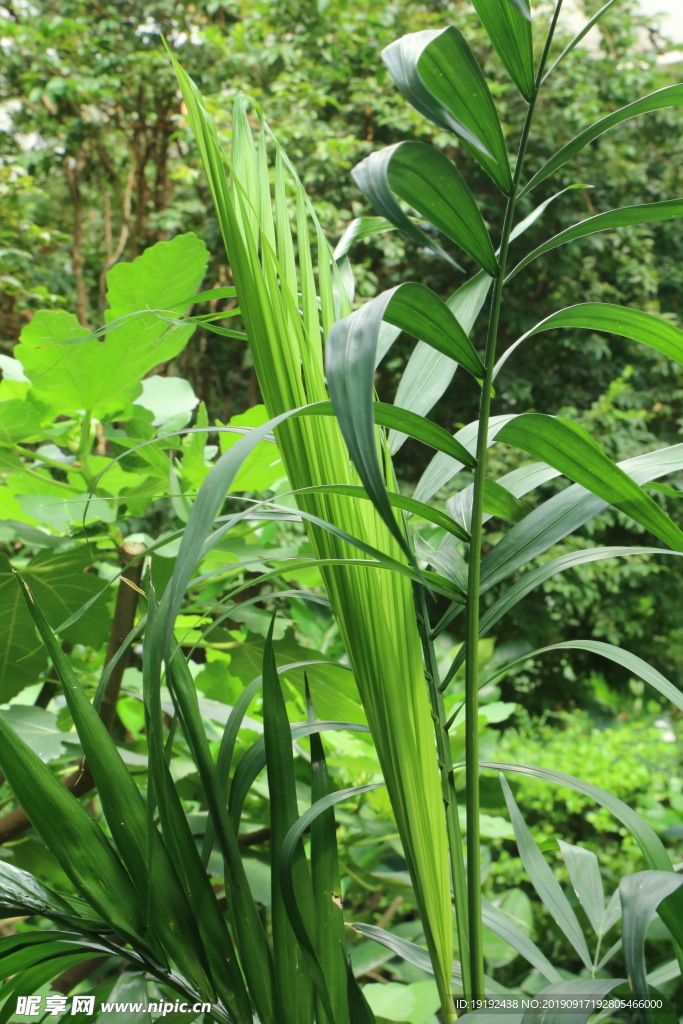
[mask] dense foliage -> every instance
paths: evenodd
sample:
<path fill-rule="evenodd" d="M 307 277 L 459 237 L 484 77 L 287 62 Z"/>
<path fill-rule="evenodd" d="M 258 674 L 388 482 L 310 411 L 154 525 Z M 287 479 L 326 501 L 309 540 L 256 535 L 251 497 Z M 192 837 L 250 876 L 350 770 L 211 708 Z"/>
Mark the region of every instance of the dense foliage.
<path fill-rule="evenodd" d="M 123 999 L 125 959 L 132 973 L 130 999 L 210 992 L 218 1020 L 274 1019 L 259 970 L 296 1001 L 285 1011 L 292 1024 L 331 1018 L 282 878 L 289 872 L 310 936 L 316 910 L 333 940 L 317 947 L 336 1020 L 430 1022 L 447 1013 L 448 948 L 439 961 L 439 829 L 426 823 L 448 785 L 462 805 L 452 830 L 466 827 L 464 777 L 425 763 L 432 735 L 402 732 L 407 696 L 395 665 L 418 661 L 413 711 L 429 723 L 420 644 L 427 650 L 428 676 L 454 679 L 434 716 L 449 720 L 448 753 L 457 766 L 476 743 L 481 762 L 540 763 L 589 781 L 641 814 L 646 832 L 586 791 L 559 788 L 543 776 L 515 778 L 512 791 L 487 775 L 480 790 L 485 970 L 513 992 L 535 992 L 544 984 L 624 975 L 636 962 L 617 945 L 603 965 L 619 880 L 646 866 L 663 874 L 659 850 L 680 840 L 680 695 L 671 683 L 683 668 L 682 580 L 676 558 L 581 556 L 591 548 L 646 548 L 654 523 L 669 544 L 681 506 L 676 475 L 644 492 L 639 523 L 630 504 L 581 523 L 570 539 L 575 567 L 545 579 L 488 630 L 473 655 L 484 680 L 467 738 L 462 704 L 470 699 L 459 610 L 467 569 L 460 542 L 470 536 L 473 474 L 446 475 L 420 509 L 404 504 L 431 465 L 419 428 L 376 407 L 377 423 L 409 436 L 380 487 L 356 449 L 330 362 L 327 377 L 358 477 L 330 418 L 265 421 L 328 395 L 321 365 L 304 356 L 352 306 L 342 298 L 347 251 L 355 274 L 357 302 L 407 281 L 423 281 L 444 297 L 453 292 L 453 267 L 428 248 L 436 240 L 374 229 L 344 235 L 341 278 L 324 281 L 325 246 L 370 209 L 349 169 L 382 147 L 413 138 L 456 160 L 495 240 L 506 206 L 486 167 L 458 139 L 402 102 L 378 52 L 402 34 L 457 24 L 484 68 L 506 137 L 519 138 L 527 110 L 470 4 L 391 3 L 368 12 L 340 0 L 320 4 L 38 2 L 3 6 L 2 89 L 7 98 L 0 142 L 0 274 L 3 280 L 0 403 L 0 702 L 8 781 L 1 791 L 0 855 L 8 873 L 1 904 L 30 914 L 5 951 L 13 980 L 0 993 L 6 1020 L 18 997 L 51 990 Z M 683 418 L 680 368 L 670 354 L 604 330 L 565 327 L 530 339 L 504 363 L 495 385 L 496 414 L 548 412 L 582 423 L 614 462 L 676 443 Z M 557 249 L 507 289 L 498 353 L 552 312 L 583 301 L 638 307 L 675 325 L 681 288 L 680 231 L 675 220 L 619 226 Z M 658 109 L 599 138 L 517 204 L 519 220 L 561 191 L 511 249 L 511 261 L 595 211 L 660 202 L 680 192 L 680 110 Z M 604 14 L 597 48 L 574 50 L 539 99 L 526 159 L 533 168 L 600 116 L 676 80 L 630 0 Z M 201 91 L 222 143 L 255 195 L 264 196 L 263 167 L 246 157 L 262 106 L 268 119 L 278 271 L 239 267 L 239 238 L 253 227 L 236 188 L 231 227 L 195 152 L 200 109 L 160 45 L 160 31 Z M 551 471 L 533 492 L 491 491 L 483 556 L 534 508 L 565 492 L 568 482 Z M 453 389 L 432 385 L 431 418 L 448 438 L 478 416 L 478 393 L 460 369 Z M 659 919 L 648 933 L 648 983 L 675 1001 L 681 987 L 668 927 Z M 373 378 L 379 399 L 391 403 L 413 346 L 405 310 L 393 322 L 406 328 Z M 78 827 L 59 838 L 50 822 L 75 802 L 52 783 L 59 777 L 104 826 L 79 853 Z M 267 377 L 299 328 L 277 335 L 293 307 L 300 295 L 305 329 L 286 356 L 306 366 L 303 382 Z M 497 480 L 528 463 L 512 432 L 489 454 L 487 474 Z M 292 838 L 300 809 L 329 797 L 329 787 L 349 791 L 346 802 L 308 822 L 305 846 Z M 346 990 L 341 909 L 322 898 L 338 891 L 358 931 L 351 952 L 354 981 Z M 405 562 L 405 538 L 381 501 L 385 481 L 397 506 L 418 515 L 408 530 L 417 560 Z M 487 322 L 482 316 L 459 351 L 462 365 L 479 377 Z M 333 561 L 377 554 L 405 563 L 402 574 L 332 567 Z M 346 494 L 290 496 L 322 481 L 364 487 L 377 504 Z M 165 877 L 170 905 L 151 899 L 149 942 L 136 916 L 157 882 Z M 111 886 L 120 886 L 120 908 L 97 895 L 88 849 Z M 219 952 L 228 928 L 243 967 L 223 976 Z M 157 815 L 143 842 L 116 825 L 126 800 L 137 828 Z M 499 581 L 482 596 L 481 615 L 495 615 L 510 586 Z M 412 588 L 430 566 L 428 604 L 413 621 Z M 80 918 L 103 945 L 46 929 L 45 917 L 68 931 Z M 552 865 L 564 889 L 537 889 L 538 857 Z M 655 899 L 626 894 L 625 914 L 654 915 Z M 468 277 L 489 257 L 480 245 L 457 255 Z M 552 6 L 539 4 L 533 25 L 540 53 Z M 54 805 L 25 816 L 37 781 Z M 536 571 L 568 550 L 555 544 L 537 550 Z M 227 822 L 215 760 L 232 779 Z M 335 728 L 296 727 L 293 759 L 288 723 L 317 718 Z M 303 255 L 315 252 L 320 314 Z M 101 922 L 109 922 L 128 945 L 123 955 Z M 199 891 L 204 909 L 193 925 L 190 894 Z M 445 622 L 430 648 L 423 624 Z M 630 661 L 605 654 L 605 645 L 624 645 Z M 573 36 L 559 23 L 553 55 Z M 238 97 L 241 88 L 254 102 L 248 121 Z M 279 313 L 271 325 L 254 295 Z M 38 757 L 24 763 L 19 736 Z"/>

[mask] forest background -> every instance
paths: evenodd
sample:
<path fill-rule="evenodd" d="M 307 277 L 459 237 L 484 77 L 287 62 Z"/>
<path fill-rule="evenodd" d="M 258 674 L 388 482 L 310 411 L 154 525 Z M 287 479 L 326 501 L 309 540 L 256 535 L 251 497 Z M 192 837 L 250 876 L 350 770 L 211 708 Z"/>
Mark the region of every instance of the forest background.
<path fill-rule="evenodd" d="M 231 99 L 241 89 L 260 104 L 301 177 L 332 242 L 368 207 L 350 176 L 351 167 L 376 149 L 409 136 L 448 144 L 448 139 L 401 102 L 377 54 L 400 34 L 459 22 L 483 64 L 507 129 L 518 135 L 524 114 L 522 101 L 510 88 L 468 3 L 320 1 L 212 0 L 120 3 L 41 0 L 1 5 L 0 130 L 0 346 L 8 357 L 37 310 L 73 311 L 85 331 L 100 327 L 106 305 L 106 275 L 118 262 L 134 260 L 157 242 L 195 231 L 211 254 L 203 287 L 231 285 L 207 188 L 183 116 L 175 76 L 160 43 L 161 26 L 227 139 Z M 588 651 L 574 651 L 570 657 L 528 663 L 496 691 L 490 742 L 503 760 L 528 760 L 524 751 L 544 743 L 558 769 L 579 775 L 589 759 L 594 782 L 631 803 L 669 840 L 680 839 L 682 802 L 669 710 L 644 692 L 643 684 Z M 683 386 L 673 361 L 624 339 L 582 334 L 583 359 L 572 358 L 573 338 L 553 331 L 519 352 L 509 377 L 504 369 L 497 382 L 498 412 L 551 411 L 579 419 L 615 462 L 677 441 L 683 421 Z M 683 673 L 683 577 L 668 565 L 636 557 L 580 567 L 554 578 L 516 607 L 490 645 L 491 663 L 525 636 L 526 651 L 576 637 L 622 644 L 674 680 Z M 509 293 L 502 347 L 554 310 L 589 300 L 638 306 L 678 322 L 683 291 L 683 238 L 675 221 L 592 235 L 579 247 L 565 246 L 537 265 L 529 289 Z M 580 58 L 563 63 L 538 113 L 546 137 L 532 137 L 528 156 L 534 165 L 600 116 L 677 79 L 677 65 L 660 60 L 670 47 L 653 20 L 627 1 L 608 13 Z M 600 209 L 660 201 L 682 192 L 683 142 L 678 111 L 662 110 L 606 134 L 560 171 L 542 198 L 573 184 L 582 186 L 547 208 L 542 232 L 553 234 L 595 211 L 592 182 L 600 182 Z M 231 421 L 261 401 L 249 353 L 244 343 L 217 337 L 199 327 L 182 353 L 154 373 L 186 380 L 209 423 Z M 540 829 L 550 835 L 569 824 L 571 841 L 599 838 L 604 868 L 616 880 L 627 854 L 601 812 L 586 812 L 584 803 L 536 783 L 527 787 Z M 352 253 L 360 299 L 403 281 L 419 250 L 412 242 L 390 234 L 358 242 Z M 574 545 L 642 543 L 642 531 L 613 508 L 576 534 Z M 450 432 L 476 418 L 475 396 L 449 392 L 434 408 L 433 418 Z M 512 884 L 516 855 L 503 826 L 489 829 L 497 851 L 490 874 Z M 160 531 L 180 510 L 161 494 L 130 527 Z M 499 216 L 501 197 L 472 161 L 468 178 L 491 218 Z M 410 348 L 398 344 L 376 380 L 379 393 L 391 393 Z M 442 295 L 451 287 L 447 264 L 418 252 L 432 287 Z M 407 443 L 401 469 L 404 480 L 416 481 L 425 467 L 420 450 Z M 517 455 L 501 445 L 491 455 L 492 475 L 515 468 Z M 317 621 L 307 639 L 326 653 L 335 647 Z M 295 616 L 287 625 L 301 642 L 307 622 Z M 0 538 L 10 554 L 17 537 L 4 526 Z M 589 17 L 602 5 L 588 0 L 577 5 Z M 634 769 L 626 774 L 619 766 L 627 754 Z M 194 313 L 220 308 L 209 301 Z"/>

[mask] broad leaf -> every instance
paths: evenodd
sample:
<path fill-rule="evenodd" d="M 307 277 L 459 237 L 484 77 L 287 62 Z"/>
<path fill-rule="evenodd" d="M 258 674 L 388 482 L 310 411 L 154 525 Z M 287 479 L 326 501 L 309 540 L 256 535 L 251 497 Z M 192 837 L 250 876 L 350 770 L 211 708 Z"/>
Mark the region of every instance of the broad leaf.
<path fill-rule="evenodd" d="M 511 281 L 518 273 L 539 256 L 570 241 L 582 238 L 598 232 L 617 229 L 621 227 L 675 219 L 683 215 L 683 198 L 613 210 L 590 217 L 564 230 L 529 253 L 507 276 L 506 282 Z"/>
<path fill-rule="evenodd" d="M 473 0 L 473 4 L 482 23 L 503 64 L 525 99 L 530 101 L 534 93 L 535 81 L 530 14 L 528 7 L 523 0 L 519 0 L 515 3 L 510 0 Z"/>
<path fill-rule="evenodd" d="M 141 379 L 154 367 L 172 358 L 183 350 L 195 327 L 170 325 L 153 312 L 133 318 L 109 333 L 103 343 L 92 339 L 73 344 L 84 336 L 84 330 L 73 315 L 60 311 L 39 310 L 23 331 L 15 352 L 40 399 L 62 412 L 85 410 L 100 416 L 122 412 L 141 392 Z M 131 264 L 118 264 L 109 271 L 107 297 L 110 307 L 106 315 L 109 322 L 131 312 L 160 307 L 179 312 L 202 280 L 209 256 L 204 245 L 193 233 L 151 246 Z"/>
<path fill-rule="evenodd" d="M 511 190 L 512 182 L 502 131 L 494 103 L 483 75 L 463 36 L 454 26 L 441 30 L 427 30 L 407 35 L 388 46 L 382 53 L 382 57 L 402 94 L 414 107 L 437 125 L 457 135 L 468 150 L 506 194 Z"/>
<path fill-rule="evenodd" d="M 354 171 L 354 178 L 359 186 L 371 200 L 376 209 L 397 226 L 430 247 L 434 246 L 433 240 L 409 221 L 392 198 L 396 195 L 423 216 L 474 259 L 491 277 L 497 274 L 498 266 L 493 247 L 481 213 L 468 186 L 451 161 L 437 149 L 424 143 L 405 141 L 386 148 L 365 159 Z"/>

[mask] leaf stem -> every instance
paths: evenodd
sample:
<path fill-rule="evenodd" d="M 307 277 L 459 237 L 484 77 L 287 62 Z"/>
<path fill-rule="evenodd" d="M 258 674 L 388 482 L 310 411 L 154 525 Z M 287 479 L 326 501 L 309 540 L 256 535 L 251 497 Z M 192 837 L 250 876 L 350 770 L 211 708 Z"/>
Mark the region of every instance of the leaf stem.
<path fill-rule="evenodd" d="M 481 393 L 476 457 L 477 463 L 474 475 L 470 551 L 468 571 L 468 600 L 466 616 L 466 669 L 465 680 L 466 702 L 466 749 L 467 885 L 471 997 L 480 998 L 485 995 L 483 951 L 483 927 L 481 911 L 479 792 L 478 654 L 480 604 L 481 549 L 483 536 L 483 503 L 488 447 L 488 434 L 492 393 L 492 384 L 507 259 L 524 160 L 536 103 L 562 3 L 558 0 L 553 16 L 538 69 L 534 92 L 528 108 L 521 136 L 513 180 L 504 218 L 499 254 L 499 270 L 494 282 L 484 362 L 485 372 Z"/>

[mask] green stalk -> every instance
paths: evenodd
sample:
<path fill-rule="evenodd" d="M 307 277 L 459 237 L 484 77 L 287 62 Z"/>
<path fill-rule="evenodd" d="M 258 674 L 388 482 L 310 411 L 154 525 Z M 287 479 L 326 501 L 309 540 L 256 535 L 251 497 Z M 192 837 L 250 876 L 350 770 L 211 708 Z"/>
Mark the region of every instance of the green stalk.
<path fill-rule="evenodd" d="M 450 864 L 458 942 L 458 953 L 462 971 L 464 996 L 470 1001 L 473 997 L 471 989 L 467 902 L 467 883 L 457 799 L 453 774 L 447 723 L 433 641 L 430 636 L 429 618 L 424 587 L 415 586 L 418 627 L 422 641 L 425 664 L 425 671 L 434 722 L 438 762 L 442 786 L 442 793 L 449 849 Z"/>
<path fill-rule="evenodd" d="M 494 283 L 484 360 L 485 372 L 481 393 L 477 442 L 477 466 L 474 474 L 466 631 L 466 726 L 467 903 L 468 911 L 470 967 L 470 994 L 476 999 L 485 995 L 484 974 L 483 931 L 480 890 L 480 861 L 478 705 L 478 654 L 480 603 L 481 550 L 483 535 L 483 503 L 488 451 L 488 433 L 492 392 L 492 384 L 509 244 L 512 230 L 525 154 L 537 99 L 562 3 L 558 0 L 555 9 L 537 73 L 534 91 L 524 123 L 512 185 L 506 209 L 499 252 L 499 270 Z"/>

